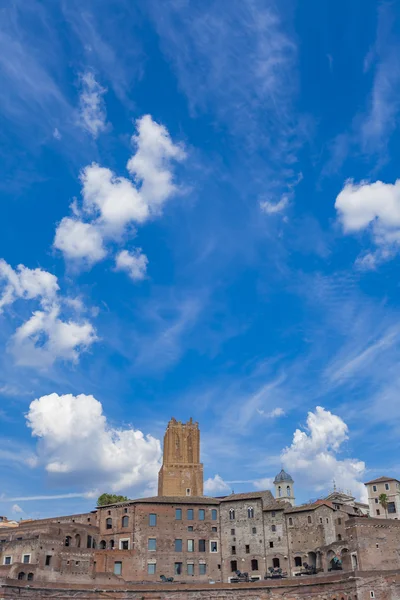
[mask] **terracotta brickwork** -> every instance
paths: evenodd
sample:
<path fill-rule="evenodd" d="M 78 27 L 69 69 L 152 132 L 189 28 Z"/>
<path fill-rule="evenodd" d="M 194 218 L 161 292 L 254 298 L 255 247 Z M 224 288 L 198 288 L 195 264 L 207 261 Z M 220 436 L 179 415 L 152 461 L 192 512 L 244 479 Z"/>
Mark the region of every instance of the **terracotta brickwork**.
<path fill-rule="evenodd" d="M 168 425 L 164 438 L 163 464 L 159 473 L 158 496 L 203 496 L 203 466 L 200 462 L 200 434 L 198 423 L 193 423 L 192 419 L 185 424 L 172 418 Z"/>

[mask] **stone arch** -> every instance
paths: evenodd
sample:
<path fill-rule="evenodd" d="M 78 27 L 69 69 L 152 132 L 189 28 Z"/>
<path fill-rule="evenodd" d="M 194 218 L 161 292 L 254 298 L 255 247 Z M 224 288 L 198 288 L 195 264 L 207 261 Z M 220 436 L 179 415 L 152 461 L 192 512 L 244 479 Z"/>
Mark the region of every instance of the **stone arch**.
<path fill-rule="evenodd" d="M 81 546 L 81 537 L 79 533 L 75 535 L 75 546 L 78 548 L 82 547 Z"/>
<path fill-rule="evenodd" d="M 101 540 L 99 544 L 99 549 L 103 550 L 106 549 L 106 542 L 105 540 Z"/>
<path fill-rule="evenodd" d="M 307 558 L 307 563 L 312 567 L 317 567 L 317 554 L 314 552 L 309 552 Z"/>
<path fill-rule="evenodd" d="M 65 545 L 67 547 L 71 546 L 72 538 L 70 535 L 67 535 L 65 538 L 64 546 Z"/>
<path fill-rule="evenodd" d="M 25 572 L 19 572 L 17 577 L 19 581 L 20 580 L 24 580 L 25 578 Z"/>
<path fill-rule="evenodd" d="M 110 539 L 109 545 L 110 549 L 114 549 L 115 543 L 113 539 L 111 541 Z"/>
<path fill-rule="evenodd" d="M 28 581 L 32 581 L 34 578 L 34 574 L 32 573 L 28 573 L 27 578 Z"/>
<path fill-rule="evenodd" d="M 272 564 L 274 568 L 280 568 L 280 559 L 276 557 L 275 556 L 272 560 Z"/>

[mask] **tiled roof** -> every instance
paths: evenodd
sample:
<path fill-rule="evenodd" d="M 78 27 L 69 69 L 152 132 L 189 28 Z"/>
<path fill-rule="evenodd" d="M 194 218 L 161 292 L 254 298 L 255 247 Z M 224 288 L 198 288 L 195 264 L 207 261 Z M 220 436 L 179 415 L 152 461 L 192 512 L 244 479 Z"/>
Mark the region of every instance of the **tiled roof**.
<path fill-rule="evenodd" d="M 221 502 L 239 501 L 249 499 L 249 500 L 254 499 L 262 499 L 266 502 L 270 502 L 274 501 L 272 494 L 269 490 L 265 490 L 267 491 L 251 492 L 245 493 L 231 494 L 220 499 Z"/>
<path fill-rule="evenodd" d="M 318 500 L 315 502 L 310 504 L 306 504 L 300 505 L 296 507 L 292 507 L 287 509 L 285 509 L 285 513 L 292 513 L 306 511 L 314 510 L 324 505 L 334 510 L 333 504 L 330 502 L 323 500 Z"/>
<path fill-rule="evenodd" d="M 390 481 L 395 481 L 400 482 L 396 478 L 383 476 L 376 479 L 366 482 L 364 485 L 379 483 Z"/>
<path fill-rule="evenodd" d="M 188 496 L 183 497 L 153 496 L 155 497 L 140 498 L 98 507 L 100 509 L 112 507 L 125 506 L 135 504 L 140 504 L 144 503 L 149 504 L 202 504 L 219 505 L 220 499 L 202 496 Z"/>

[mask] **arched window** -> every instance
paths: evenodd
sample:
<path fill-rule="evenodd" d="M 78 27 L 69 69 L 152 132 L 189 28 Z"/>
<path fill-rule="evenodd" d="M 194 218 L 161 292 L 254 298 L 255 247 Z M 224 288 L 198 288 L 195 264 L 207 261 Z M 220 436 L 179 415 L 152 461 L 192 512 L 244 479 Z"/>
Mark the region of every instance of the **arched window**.
<path fill-rule="evenodd" d="M 106 521 L 106 529 L 112 529 L 112 518 L 107 518 Z"/>
<path fill-rule="evenodd" d="M 230 520 L 234 520 L 235 518 L 235 511 L 234 509 L 230 509 L 229 512 L 229 518 Z"/>
<path fill-rule="evenodd" d="M 110 549 L 114 549 L 115 544 L 114 541 L 115 540 L 110 540 L 109 545 Z"/>
<path fill-rule="evenodd" d="M 106 549 L 106 542 L 107 541 L 103 540 L 101 542 L 100 540 L 99 549 Z"/>
<path fill-rule="evenodd" d="M 311 516 L 308 516 L 307 521 L 308 519 L 308 523 L 311 523 L 312 521 Z"/>
<path fill-rule="evenodd" d="M 274 568 L 279 568 L 280 566 L 280 562 L 279 558 L 273 558 L 272 563 Z"/>
<path fill-rule="evenodd" d="M 252 559 L 251 562 L 251 570 L 254 571 L 258 571 L 258 560 L 256 559 Z"/>
<path fill-rule="evenodd" d="M 87 537 L 87 548 L 91 548 L 92 546 L 92 537 L 93 536 L 89 535 Z"/>
<path fill-rule="evenodd" d="M 96 541 L 97 540 L 93 539 L 92 546 L 93 549 L 96 549 Z"/>
<path fill-rule="evenodd" d="M 282 495 L 282 491 L 281 486 L 278 486 L 278 496 L 281 497 Z"/>
<path fill-rule="evenodd" d="M 25 574 L 24 572 L 20 572 L 19 574 L 18 572 L 18 580 L 24 580 L 25 578 Z"/>
<path fill-rule="evenodd" d="M 342 535 L 340 534 L 337 535 L 337 540 L 340 541 L 342 540 Z"/>
<path fill-rule="evenodd" d="M 293 521 L 292 517 L 289 517 L 289 525 L 293 525 Z"/>
<path fill-rule="evenodd" d="M 28 573 L 27 578 L 28 581 L 32 581 L 34 577 L 34 574 L 32 573 Z"/>
<path fill-rule="evenodd" d="M 122 527 L 128 527 L 129 523 L 129 517 L 127 516 L 123 516 L 122 519 Z"/>
<path fill-rule="evenodd" d="M 291 490 L 289 484 L 287 487 L 287 496 L 290 497 L 291 495 Z"/>
<path fill-rule="evenodd" d="M 71 540 L 72 540 L 71 536 L 66 536 L 65 541 L 65 546 L 67 547 L 71 545 Z"/>
<path fill-rule="evenodd" d="M 276 532 L 276 525 L 272 525 L 271 527 L 271 531 L 274 532 Z"/>
<path fill-rule="evenodd" d="M 76 547 L 80 548 L 81 544 L 81 538 L 80 534 L 76 534 L 75 537 L 75 543 Z"/>
<path fill-rule="evenodd" d="M 253 507 L 249 507 L 247 510 L 248 516 L 248 518 L 254 518 L 254 511 Z"/>

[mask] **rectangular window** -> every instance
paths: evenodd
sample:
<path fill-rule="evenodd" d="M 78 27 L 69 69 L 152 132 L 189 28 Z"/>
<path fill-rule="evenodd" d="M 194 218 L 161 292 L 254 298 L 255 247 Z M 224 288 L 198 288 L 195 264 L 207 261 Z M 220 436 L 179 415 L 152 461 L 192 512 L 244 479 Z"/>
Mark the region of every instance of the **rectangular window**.
<path fill-rule="evenodd" d="M 237 570 L 237 562 L 236 560 L 232 560 L 230 563 L 231 572 L 236 572 Z"/>
<path fill-rule="evenodd" d="M 156 538 L 149 538 L 148 541 L 148 550 L 151 551 L 156 551 Z"/>
<path fill-rule="evenodd" d="M 200 521 L 204 521 L 205 519 L 205 510 L 203 509 L 199 509 L 198 514 L 198 518 Z"/>
<path fill-rule="evenodd" d="M 190 552 L 194 552 L 194 540 L 190 539 L 188 539 L 187 542 L 187 551 Z"/>
<path fill-rule="evenodd" d="M 375 485 L 373 485 L 373 491 L 376 492 L 377 490 L 377 486 Z"/>
<path fill-rule="evenodd" d="M 175 539 L 175 551 L 178 552 L 182 552 L 182 539 Z"/>
<path fill-rule="evenodd" d="M 389 502 L 387 506 L 387 512 L 390 513 L 396 513 L 396 507 L 394 502 Z"/>
<path fill-rule="evenodd" d="M 149 514 L 149 526 L 153 526 L 152 527 L 157 525 L 157 515 L 153 513 L 151 514 Z"/>
<path fill-rule="evenodd" d="M 188 563 L 187 566 L 187 574 L 193 576 L 194 574 L 194 564 L 192 563 Z"/>
<path fill-rule="evenodd" d="M 202 539 L 200 539 L 199 542 L 199 552 L 205 552 L 206 550 L 206 540 Z"/>
<path fill-rule="evenodd" d="M 116 561 L 114 564 L 114 574 L 117 575 L 121 575 L 122 573 L 122 562 L 120 561 Z"/>
<path fill-rule="evenodd" d="M 231 535 L 233 535 L 234 537 L 235 533 L 235 529 L 231 529 Z"/>
<path fill-rule="evenodd" d="M 380 510 L 378 509 L 376 509 L 376 513 L 379 517 L 380 513 Z"/>
<path fill-rule="evenodd" d="M 194 518 L 194 510 L 192 509 L 188 509 L 187 512 L 187 520 L 193 520 Z"/>
<path fill-rule="evenodd" d="M 272 525 L 271 527 L 271 531 L 274 532 L 276 532 L 276 525 Z"/>
<path fill-rule="evenodd" d="M 379 500 L 378 498 L 375 498 L 375 502 L 376 504 L 380 501 Z"/>
<path fill-rule="evenodd" d="M 341 518 L 338 518 L 337 522 L 339 526 L 340 524 L 341 526 Z"/>
<path fill-rule="evenodd" d="M 322 525 L 323 521 L 323 520 L 321 516 L 319 520 Z"/>
<path fill-rule="evenodd" d="M 294 561 L 295 567 L 301 567 L 302 565 L 302 558 L 300 557 L 295 557 Z"/>
<path fill-rule="evenodd" d="M 52 556 L 50 555 L 46 555 L 45 562 L 45 566 L 50 566 L 51 562 L 51 560 Z"/>
<path fill-rule="evenodd" d="M 249 545 L 245 545 L 245 550 L 246 554 L 249 554 L 250 552 L 250 547 Z"/>
<path fill-rule="evenodd" d="M 216 541 L 210 541 L 210 551 L 211 553 L 215 553 L 218 552 L 218 542 Z"/>
<path fill-rule="evenodd" d="M 212 526 L 212 532 L 217 532 L 218 530 L 218 528 L 214 526 L 213 528 Z"/>
<path fill-rule="evenodd" d="M 205 575 L 206 573 L 206 564 L 204 563 L 200 563 L 199 566 L 199 575 Z"/>
<path fill-rule="evenodd" d="M 182 509 L 178 508 L 176 509 L 175 510 L 175 519 L 178 520 L 182 520 Z"/>
<path fill-rule="evenodd" d="M 154 575 L 156 572 L 156 564 L 154 563 L 148 563 L 147 568 L 147 573 L 150 575 Z"/>
<path fill-rule="evenodd" d="M 11 565 L 12 563 L 12 557 L 10 556 L 5 556 L 4 559 L 4 565 Z"/>
<path fill-rule="evenodd" d="M 272 541 L 269 542 L 269 547 L 272 548 L 274 547 L 274 542 Z"/>
<path fill-rule="evenodd" d="M 126 539 L 120 539 L 119 542 L 119 549 L 122 550 L 129 550 L 130 546 L 130 540 Z"/>
<path fill-rule="evenodd" d="M 390 484 L 389 483 L 385 483 L 385 489 L 388 490 L 390 489 Z"/>
<path fill-rule="evenodd" d="M 27 555 L 23 555 L 23 563 L 25 564 L 29 564 L 30 562 L 30 554 L 25 554 Z"/>
<path fill-rule="evenodd" d="M 182 573 L 182 562 L 175 562 L 174 565 L 174 571 L 175 575 L 181 575 Z"/>
<path fill-rule="evenodd" d="M 213 520 L 217 520 L 217 511 L 216 509 L 212 509 L 211 514 L 211 519 Z"/>
<path fill-rule="evenodd" d="M 193 532 L 194 529 L 193 526 L 188 526 L 188 528 L 187 528 L 189 532 Z"/>
<path fill-rule="evenodd" d="M 253 527 L 252 529 L 252 533 L 255 534 L 257 533 L 257 531 L 256 527 Z"/>
<path fill-rule="evenodd" d="M 275 511 L 272 511 L 272 517 L 275 517 L 276 515 Z"/>
<path fill-rule="evenodd" d="M 232 546 L 231 549 L 231 553 L 232 555 L 236 555 L 236 546 Z"/>

